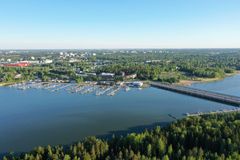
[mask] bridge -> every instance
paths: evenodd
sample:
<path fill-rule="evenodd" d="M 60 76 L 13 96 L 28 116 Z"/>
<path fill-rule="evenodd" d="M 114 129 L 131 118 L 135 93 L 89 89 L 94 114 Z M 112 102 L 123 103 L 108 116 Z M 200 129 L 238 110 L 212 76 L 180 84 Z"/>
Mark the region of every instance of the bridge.
<path fill-rule="evenodd" d="M 175 92 L 188 95 L 195 97 L 196 97 L 213 101 L 221 103 L 235 106 L 240 107 L 240 97 L 230 95 L 209 91 L 198 89 L 182 86 L 178 85 L 174 85 L 165 83 L 155 82 L 150 82 L 150 85 L 153 87 L 158 88 Z"/>

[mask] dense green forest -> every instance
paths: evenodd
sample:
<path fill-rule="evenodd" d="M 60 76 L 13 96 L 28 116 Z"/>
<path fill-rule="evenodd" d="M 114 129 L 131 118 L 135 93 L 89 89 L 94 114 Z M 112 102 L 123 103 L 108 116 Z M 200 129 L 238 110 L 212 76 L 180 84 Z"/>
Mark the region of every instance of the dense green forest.
<path fill-rule="evenodd" d="M 155 159 L 164 160 L 203 160 L 207 159 L 214 160 L 240 160 L 240 113 L 230 113 L 206 115 L 194 117 L 187 117 L 172 123 L 166 127 L 162 128 L 158 127 L 152 130 L 146 130 L 141 133 L 132 133 L 126 136 L 118 137 L 113 136 L 113 138 L 106 140 L 89 137 L 80 142 L 67 146 L 56 146 L 38 147 L 28 153 L 24 153 L 18 156 L 14 156 L 14 154 L 5 156 L 3 160 L 16 160 L 20 159 L 29 160 L 54 159 L 56 160 L 61 159 L 68 160 L 72 159 L 77 160 L 82 159 L 84 160 L 99 159 L 103 160 L 110 159 L 128 160 L 126 159 L 136 160 L 140 159 L 145 160 Z"/>
<path fill-rule="evenodd" d="M 140 54 L 138 53 L 120 54 L 100 55 L 97 59 L 110 60 L 113 62 L 109 65 L 99 68 L 99 72 L 111 72 L 119 74 L 123 71 L 130 74 L 135 73 L 137 74 L 139 79 L 144 80 L 156 80 L 173 83 L 183 79 L 208 78 L 223 78 L 227 74 L 232 73 L 236 70 L 240 69 L 240 53 L 223 53 L 219 54 L 187 52 L 179 51 L 180 52 L 162 53 L 150 53 Z"/>

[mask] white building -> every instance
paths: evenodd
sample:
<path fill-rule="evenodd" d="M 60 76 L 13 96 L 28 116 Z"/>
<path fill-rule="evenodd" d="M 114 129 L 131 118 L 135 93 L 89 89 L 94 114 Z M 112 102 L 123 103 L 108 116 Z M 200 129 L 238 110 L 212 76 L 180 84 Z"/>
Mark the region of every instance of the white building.
<path fill-rule="evenodd" d="M 49 64 L 53 63 L 53 60 L 48 59 L 46 59 L 44 60 L 43 61 L 44 64 Z"/>
<path fill-rule="evenodd" d="M 100 76 L 105 77 L 114 77 L 116 75 L 113 73 L 106 73 L 104 72 L 100 74 Z"/>

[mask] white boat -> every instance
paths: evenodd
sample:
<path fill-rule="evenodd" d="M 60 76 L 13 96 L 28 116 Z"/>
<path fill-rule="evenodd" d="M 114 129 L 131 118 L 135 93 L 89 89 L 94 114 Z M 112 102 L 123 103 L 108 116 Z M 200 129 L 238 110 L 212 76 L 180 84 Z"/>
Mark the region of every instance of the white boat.
<path fill-rule="evenodd" d="M 130 89 L 130 87 L 126 87 L 125 90 L 127 93 Z"/>

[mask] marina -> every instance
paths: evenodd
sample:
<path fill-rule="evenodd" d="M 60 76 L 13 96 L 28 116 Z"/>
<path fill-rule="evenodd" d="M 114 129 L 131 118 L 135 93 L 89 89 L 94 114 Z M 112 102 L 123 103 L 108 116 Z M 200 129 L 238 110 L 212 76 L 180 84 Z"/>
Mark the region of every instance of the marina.
<path fill-rule="evenodd" d="M 124 83 L 112 85 L 98 85 L 94 83 L 85 83 L 81 84 L 73 83 L 59 83 L 45 82 L 41 82 L 29 81 L 31 82 L 18 83 L 8 86 L 11 88 L 15 88 L 19 90 L 36 89 L 49 90 L 47 91 L 53 92 L 66 91 L 67 93 L 86 94 L 92 94 L 98 96 L 102 96 L 106 95 L 109 96 L 113 96 L 115 95 L 121 90 L 129 91 L 131 87 L 134 88 L 141 88 L 141 86 L 135 86 L 128 82 L 129 83 Z M 135 81 L 134 84 L 136 83 Z"/>

